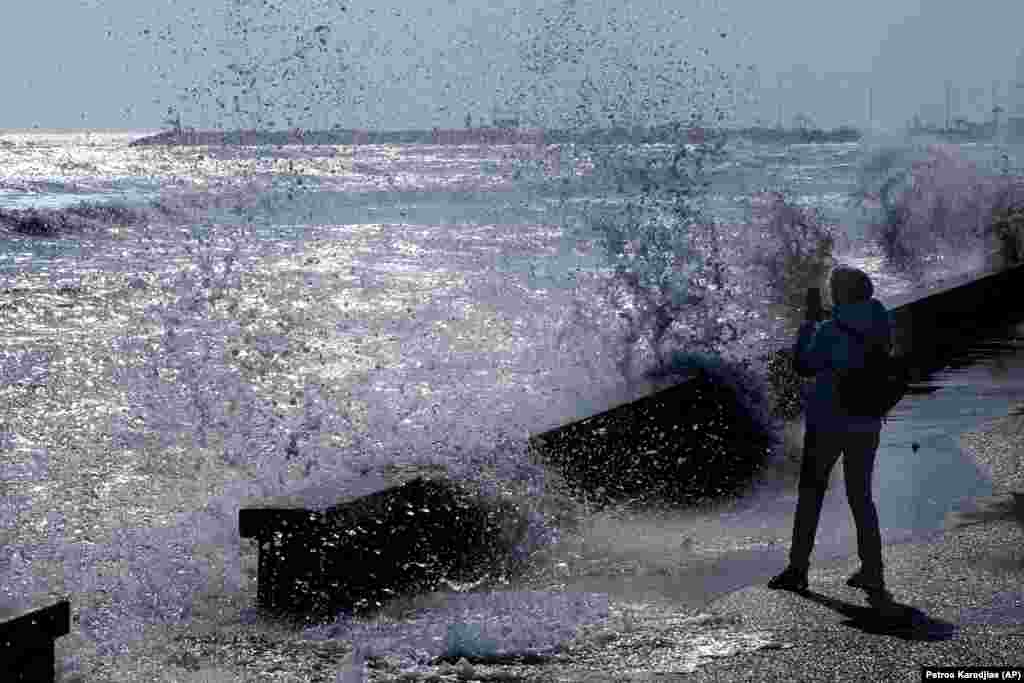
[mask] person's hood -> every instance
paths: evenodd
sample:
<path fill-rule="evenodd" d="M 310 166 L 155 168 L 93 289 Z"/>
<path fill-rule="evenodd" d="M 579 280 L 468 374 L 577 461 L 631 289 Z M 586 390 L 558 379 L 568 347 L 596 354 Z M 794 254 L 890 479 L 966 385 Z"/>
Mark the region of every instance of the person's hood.
<path fill-rule="evenodd" d="M 835 304 L 832 313 L 833 320 L 839 320 L 844 324 L 855 329 L 870 338 L 887 339 L 890 332 L 890 324 L 889 315 L 883 304 L 873 297 L 872 300 L 846 304 Z"/>

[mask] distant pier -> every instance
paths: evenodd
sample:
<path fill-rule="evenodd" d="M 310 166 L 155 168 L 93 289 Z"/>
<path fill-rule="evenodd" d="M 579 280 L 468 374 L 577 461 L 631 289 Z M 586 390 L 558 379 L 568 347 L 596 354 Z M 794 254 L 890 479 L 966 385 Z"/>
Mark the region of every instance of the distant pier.
<path fill-rule="evenodd" d="M 309 131 L 298 129 L 283 131 L 242 130 L 226 131 L 202 131 L 191 129 L 176 129 L 134 140 L 130 146 L 218 146 L 227 145 L 246 146 L 269 145 L 336 145 L 359 144 L 359 137 L 366 138 L 366 132 L 353 130 Z"/>
<path fill-rule="evenodd" d="M 246 146 L 269 145 L 350 145 L 405 144 L 465 145 L 480 144 L 520 144 L 543 145 L 545 140 L 545 131 L 539 128 L 520 128 L 483 127 L 477 128 L 392 131 L 372 131 L 357 129 L 339 129 L 323 131 L 309 131 L 298 129 L 279 131 L 244 130 L 226 131 L 170 130 L 130 142 L 131 146 L 220 146 L 225 145 Z"/>
<path fill-rule="evenodd" d="M 539 128 L 522 128 L 482 127 L 478 128 L 444 129 L 434 128 L 432 132 L 432 143 L 438 145 L 509 144 L 527 144 L 540 145 L 544 144 L 544 130 Z"/>
<path fill-rule="evenodd" d="M 527 145 L 536 147 L 564 144 L 630 144 L 677 143 L 702 144 L 725 138 L 741 137 L 759 143 L 795 144 L 800 143 L 856 142 L 861 138 L 860 131 L 847 127 L 831 130 L 785 130 L 754 127 L 730 129 L 708 128 L 668 124 L 646 128 L 543 129 L 538 127 L 488 126 L 448 129 L 379 131 L 362 129 L 264 131 L 258 130 L 204 131 L 177 128 L 130 142 L 131 146 L 215 146 L 304 145 L 311 146 L 420 144 L 447 145 Z"/>

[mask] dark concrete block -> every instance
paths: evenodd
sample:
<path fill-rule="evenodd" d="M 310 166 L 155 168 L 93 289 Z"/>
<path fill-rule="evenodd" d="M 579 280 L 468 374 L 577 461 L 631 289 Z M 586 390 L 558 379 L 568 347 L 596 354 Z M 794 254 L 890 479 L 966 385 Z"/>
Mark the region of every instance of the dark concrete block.
<path fill-rule="evenodd" d="M 537 456 L 561 470 L 571 488 L 600 504 L 630 501 L 652 501 L 686 504 L 735 492 L 748 482 L 761 465 L 774 439 L 741 406 L 740 401 L 731 388 L 717 383 L 710 374 L 701 370 L 688 380 L 652 395 L 571 424 L 531 437 L 530 446 Z"/>
<path fill-rule="evenodd" d="M 0 606 L 0 670 L 3 674 L 2 680 L 14 683 L 51 683 L 55 680 L 54 645 L 56 638 L 68 634 L 70 624 L 70 604 L 65 600 L 44 607 L 30 606 Z"/>
<path fill-rule="evenodd" d="M 321 509 L 261 507 L 240 509 L 239 530 L 242 537 L 258 539 L 258 606 L 268 611 L 300 616 L 307 621 L 323 620 L 342 610 L 370 612 L 397 596 L 435 589 L 443 577 L 455 581 L 472 581 L 500 564 L 511 552 L 517 533 L 508 533 L 508 520 L 516 518 L 516 510 L 508 503 L 485 500 L 448 480 L 418 477 L 409 482 L 370 493 Z"/>

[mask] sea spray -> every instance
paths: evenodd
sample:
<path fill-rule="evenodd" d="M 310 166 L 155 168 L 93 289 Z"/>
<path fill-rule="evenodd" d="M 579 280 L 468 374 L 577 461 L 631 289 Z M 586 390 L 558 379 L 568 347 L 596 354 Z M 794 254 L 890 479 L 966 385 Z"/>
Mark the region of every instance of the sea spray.
<path fill-rule="evenodd" d="M 1015 207 L 1024 206 L 1024 186 L 1020 177 L 985 169 L 949 144 L 917 144 L 882 146 L 872 151 L 860 168 L 859 195 L 877 198 L 878 207 L 865 209 L 862 215 L 868 238 L 880 245 L 888 264 L 920 282 L 928 271 L 938 269 L 949 275 L 998 266 L 997 253 L 1006 249 L 1000 242 L 1006 230 L 1000 231 L 1000 216 L 1011 214 Z"/>
<path fill-rule="evenodd" d="M 614 357 L 620 380 L 626 385 L 622 398 L 635 397 L 644 368 L 662 364 L 673 350 L 694 350 L 727 356 L 738 361 L 767 355 L 795 325 L 800 299 L 808 286 L 822 286 L 829 267 L 837 261 L 833 254 L 839 231 L 815 210 L 797 206 L 783 193 L 766 193 L 747 225 L 727 225 L 710 218 L 704 205 L 709 160 L 723 154 L 720 147 L 697 147 L 674 154 L 670 148 L 662 152 L 663 159 L 677 163 L 688 155 L 697 157 L 686 174 L 668 174 L 672 181 L 660 186 L 649 186 L 637 197 L 585 214 L 591 219 L 566 232 L 567 240 L 597 235 L 594 246 L 604 254 L 608 267 L 592 273 L 578 273 L 574 278 L 573 315 L 560 333 L 559 347 L 567 348 L 584 333 L 601 340 L 608 356 Z M 631 163 L 620 156 L 618 164 Z"/>

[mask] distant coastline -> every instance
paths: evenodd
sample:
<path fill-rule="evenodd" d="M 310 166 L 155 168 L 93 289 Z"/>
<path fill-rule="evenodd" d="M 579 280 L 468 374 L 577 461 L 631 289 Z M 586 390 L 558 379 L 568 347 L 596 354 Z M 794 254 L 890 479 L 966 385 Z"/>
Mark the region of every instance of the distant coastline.
<path fill-rule="evenodd" d="M 131 142 L 130 146 L 152 146 L 259 145 L 361 145 L 394 144 L 510 144 L 524 143 L 543 144 L 546 132 L 536 129 L 512 128 L 477 128 L 473 129 L 451 129 L 374 131 L 355 129 L 268 131 L 250 130 L 218 131 L 172 130 L 144 137 Z"/>
<path fill-rule="evenodd" d="M 648 128 L 617 128 L 582 130 L 484 127 L 478 128 L 376 131 L 354 129 L 271 131 L 243 130 L 226 131 L 168 130 L 131 141 L 130 146 L 309 145 L 448 144 L 550 144 L 575 143 L 604 144 L 651 144 L 677 142 L 681 133 L 692 143 L 721 139 L 744 138 L 756 142 L 772 142 L 785 144 L 857 142 L 861 137 L 860 131 L 849 126 L 831 130 L 749 127 L 714 131 L 700 128 L 683 128 L 667 125 Z"/>
<path fill-rule="evenodd" d="M 0 138 L 7 136 L 91 135 L 129 137 L 129 146 L 238 146 L 329 145 L 430 144 L 453 145 L 492 144 L 635 144 L 670 143 L 679 140 L 680 130 L 692 141 L 724 139 L 742 139 L 758 143 L 791 144 L 858 142 L 863 136 L 861 130 L 849 125 L 827 130 L 755 126 L 714 130 L 694 129 L 687 130 L 667 126 L 639 129 L 612 128 L 579 130 L 484 126 L 476 128 L 442 129 L 416 129 L 373 131 L 362 129 L 336 129 L 317 131 L 196 130 L 188 128 L 171 130 L 150 128 L 0 128 Z M 987 124 L 969 124 L 962 127 L 945 129 L 933 126 L 908 126 L 904 132 L 907 138 L 929 138 L 953 144 L 1022 141 L 1024 135 L 995 135 L 991 122 Z"/>

